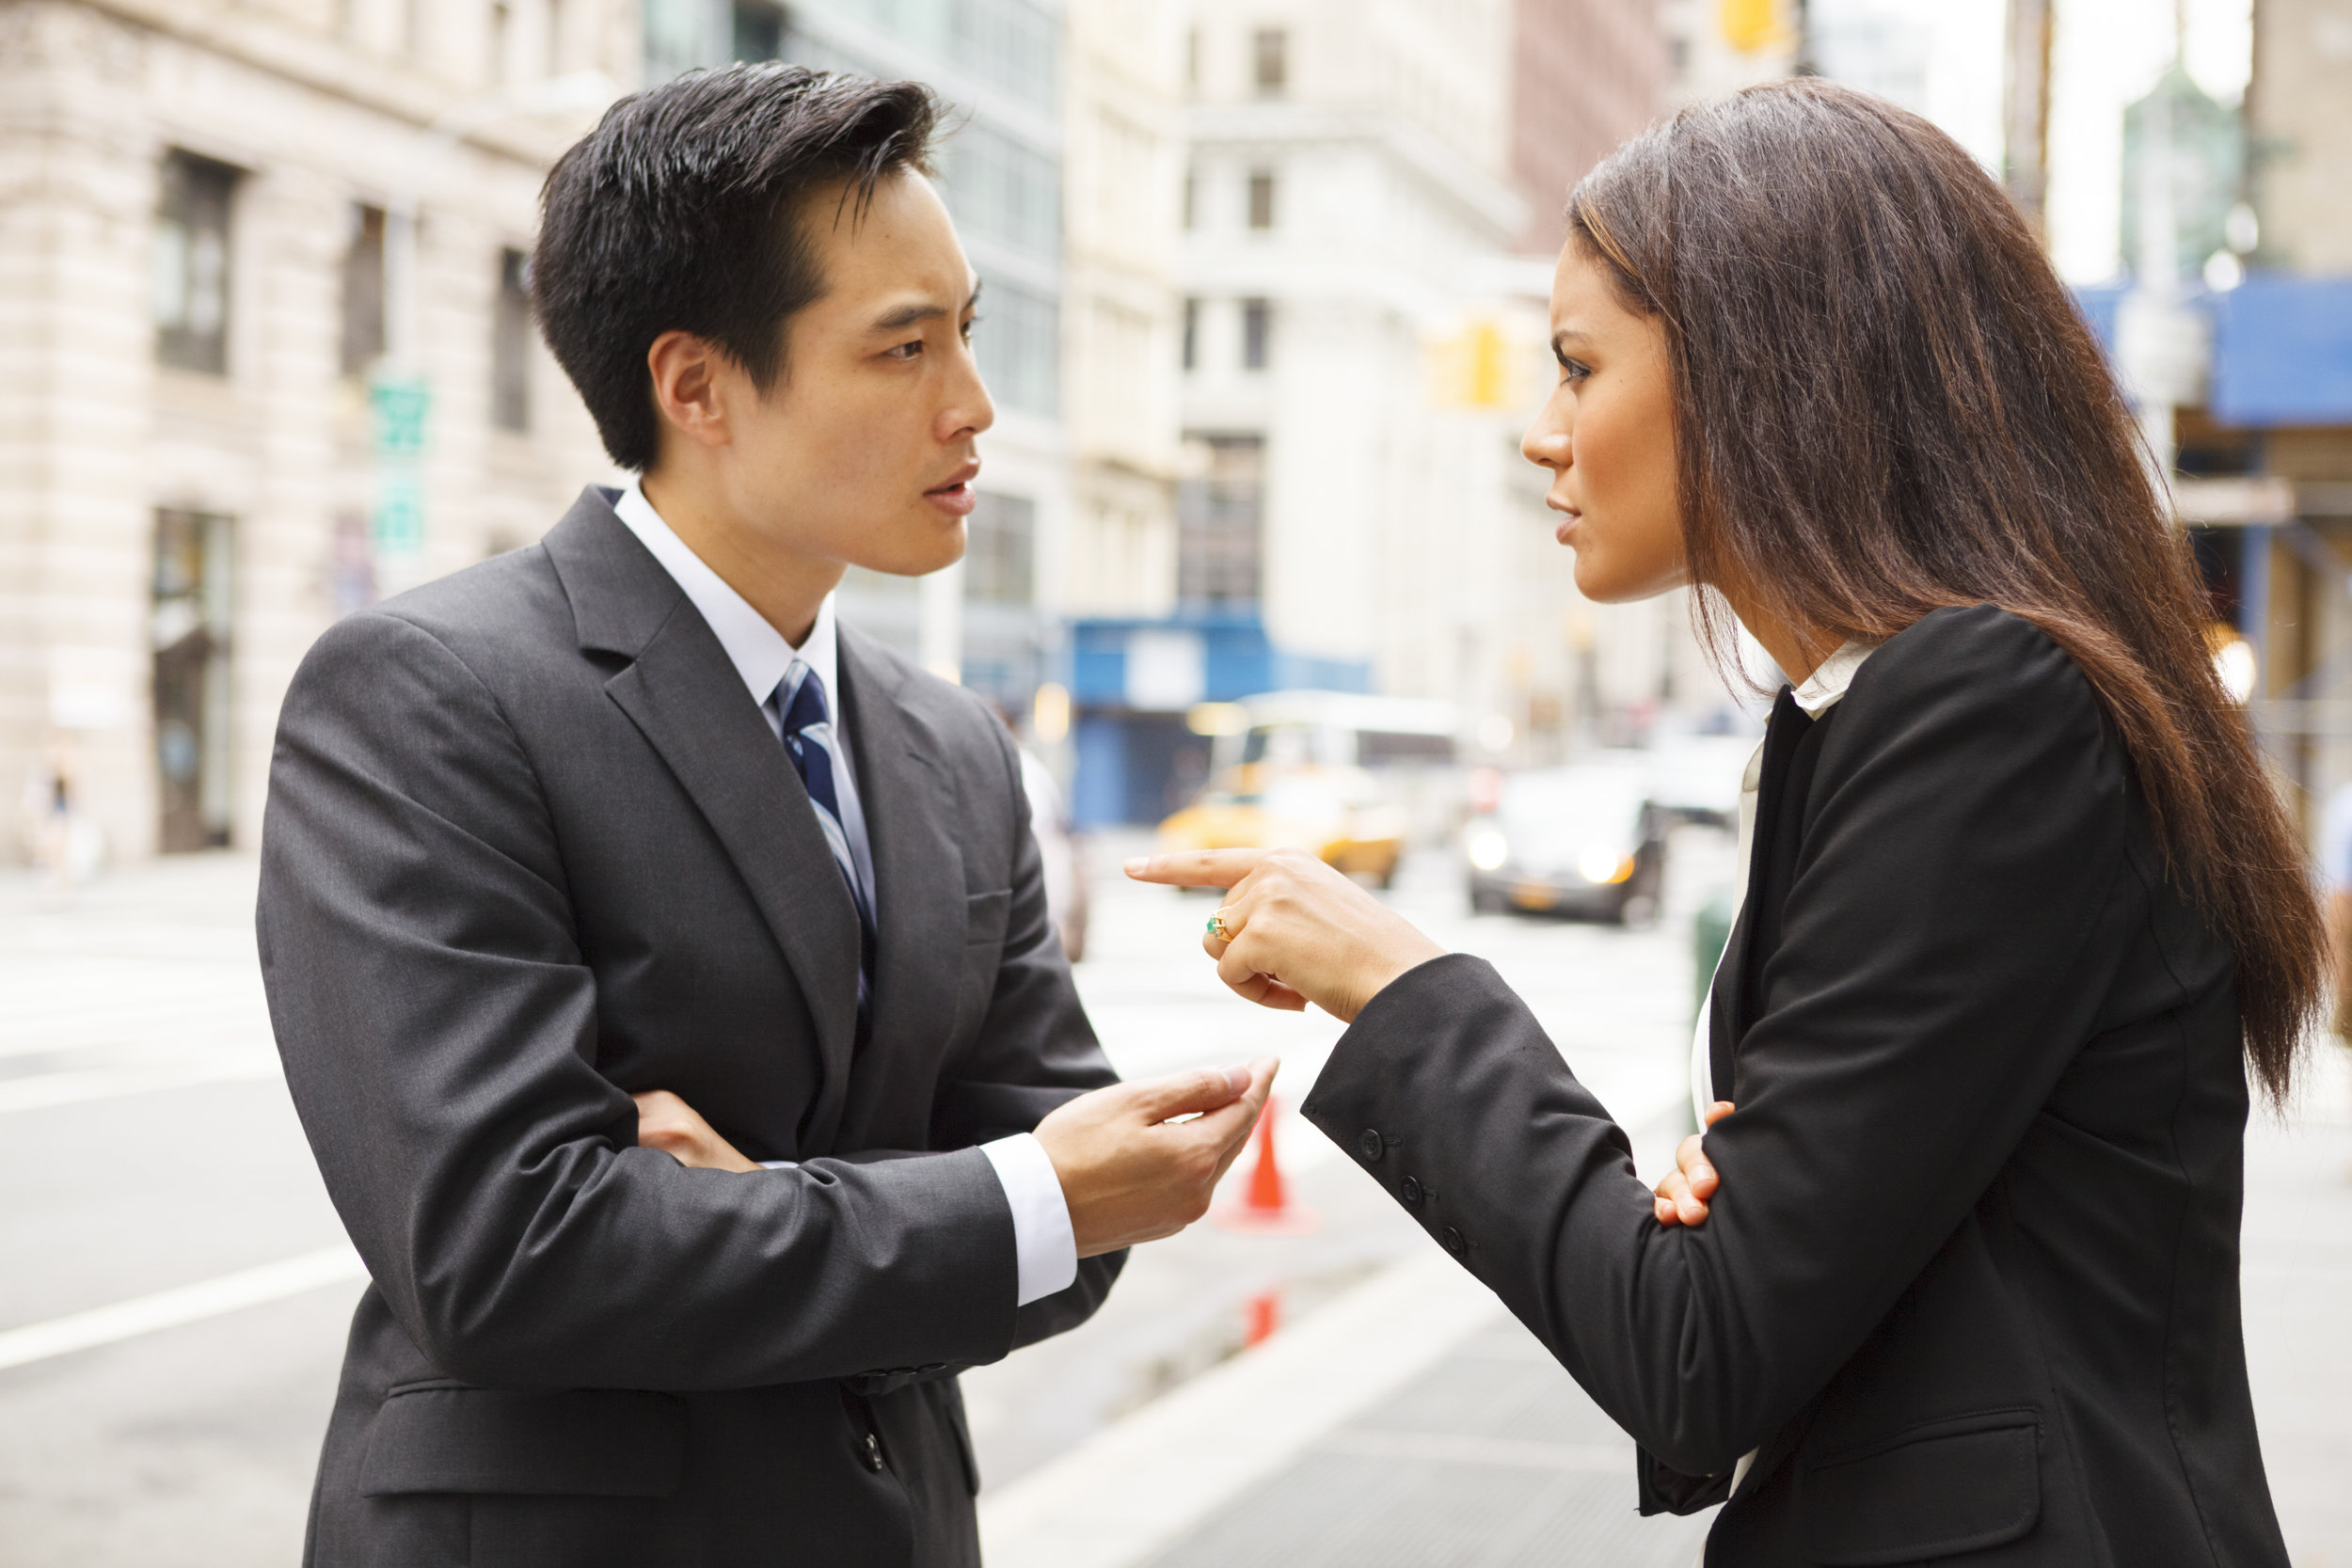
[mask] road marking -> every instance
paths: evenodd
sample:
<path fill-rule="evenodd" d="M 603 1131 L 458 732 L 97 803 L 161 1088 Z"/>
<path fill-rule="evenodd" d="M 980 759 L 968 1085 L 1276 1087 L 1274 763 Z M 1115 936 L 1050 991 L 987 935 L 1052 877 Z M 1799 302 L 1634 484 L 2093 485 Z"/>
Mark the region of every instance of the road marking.
<path fill-rule="evenodd" d="M 0 1370 L 281 1300 L 330 1285 L 367 1277 L 365 1268 L 355 1250 L 344 1244 L 32 1324 L 0 1332 Z"/>
<path fill-rule="evenodd" d="M 983 1493 L 978 1514 L 985 1560 L 998 1568 L 1122 1568 L 1142 1562 L 1217 1508 L 1254 1486 L 1502 1316 L 1495 1296 L 1444 1254 L 1427 1249 L 1384 1271 L 1284 1332 L 1175 1389 L 1000 1490 Z"/>

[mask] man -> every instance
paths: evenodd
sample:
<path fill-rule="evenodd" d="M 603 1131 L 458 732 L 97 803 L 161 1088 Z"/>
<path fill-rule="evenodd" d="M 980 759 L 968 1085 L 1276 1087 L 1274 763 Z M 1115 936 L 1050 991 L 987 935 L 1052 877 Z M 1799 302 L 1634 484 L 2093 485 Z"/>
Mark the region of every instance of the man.
<path fill-rule="evenodd" d="M 624 102 L 550 175 L 533 275 L 543 329 L 632 484 L 587 491 L 545 541 L 344 620 L 319 641 L 288 692 L 273 769 L 259 925 L 270 1005 L 290 1083 L 333 1198 L 370 1268 L 317 1480 L 307 1560 L 366 1565 L 956 1565 L 977 1563 L 974 1469 L 954 1372 L 1082 1322 L 1107 1291 L 1125 1247 L 1196 1219 L 1263 1102 L 1271 1064 L 1117 1086 L 1082 1014 L 1050 924 L 1010 738 L 978 701 L 834 622 L 831 593 L 848 564 L 916 575 L 957 558 L 991 406 L 968 351 L 976 284 L 922 166 L 933 104 L 921 88 L 762 66 L 691 76 Z"/>

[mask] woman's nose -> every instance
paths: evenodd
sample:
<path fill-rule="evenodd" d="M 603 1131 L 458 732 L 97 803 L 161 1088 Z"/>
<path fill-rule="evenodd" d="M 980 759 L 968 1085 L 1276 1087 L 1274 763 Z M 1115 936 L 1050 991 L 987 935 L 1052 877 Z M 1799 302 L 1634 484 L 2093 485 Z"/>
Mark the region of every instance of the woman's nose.
<path fill-rule="evenodd" d="M 1524 435 L 1521 445 L 1522 455 L 1531 463 L 1557 470 L 1567 467 L 1572 460 L 1573 447 L 1569 434 L 1551 425 L 1547 419 L 1540 417 Z"/>

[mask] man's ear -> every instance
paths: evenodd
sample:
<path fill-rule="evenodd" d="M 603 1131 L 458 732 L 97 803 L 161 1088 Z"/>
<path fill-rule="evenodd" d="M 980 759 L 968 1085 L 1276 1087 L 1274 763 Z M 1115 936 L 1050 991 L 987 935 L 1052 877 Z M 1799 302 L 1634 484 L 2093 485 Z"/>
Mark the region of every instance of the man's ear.
<path fill-rule="evenodd" d="M 697 335 L 674 329 L 658 337 L 648 349 L 647 363 L 655 403 L 663 420 L 685 438 L 710 449 L 729 444 L 726 392 L 732 366 L 721 350 Z"/>

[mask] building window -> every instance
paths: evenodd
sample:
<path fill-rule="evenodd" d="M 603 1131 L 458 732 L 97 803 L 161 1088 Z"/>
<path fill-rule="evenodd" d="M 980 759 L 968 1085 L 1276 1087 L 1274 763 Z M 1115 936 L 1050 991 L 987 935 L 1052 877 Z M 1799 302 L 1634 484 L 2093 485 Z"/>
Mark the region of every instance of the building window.
<path fill-rule="evenodd" d="M 1276 177 L 1272 170 L 1255 168 L 1249 175 L 1248 190 L 1248 227 L 1254 230 L 1271 230 L 1275 226 Z"/>
<path fill-rule="evenodd" d="M 1244 370 L 1264 371 L 1270 363 L 1270 344 L 1272 308 L 1270 302 L 1263 298 L 1244 300 L 1243 305 L 1243 330 L 1242 361 Z"/>
<path fill-rule="evenodd" d="M 764 0 L 735 0 L 732 8 L 732 60 L 746 62 L 758 62 L 778 59 L 783 55 L 785 21 L 783 9 Z"/>
<path fill-rule="evenodd" d="M 946 199 L 959 225 L 968 231 L 1005 243 L 1040 261 L 1060 261 L 1060 170 L 1058 160 L 985 125 L 968 124 L 946 144 L 941 160 Z"/>
<path fill-rule="evenodd" d="M 1034 500 L 983 491 L 977 493 L 975 508 L 968 520 L 963 585 L 964 597 L 970 602 L 1026 608 L 1034 598 L 1034 543 L 1036 508 Z"/>
<path fill-rule="evenodd" d="M 1251 605 L 1259 599 L 1264 453 L 1263 436 L 1256 435 L 1193 435 L 1184 438 L 1184 471 L 1178 493 L 1179 556 L 1178 593 L 1180 600 L 1190 605 Z"/>
<path fill-rule="evenodd" d="M 947 8 L 954 58 L 959 65 L 1049 115 L 1057 106 L 1059 90 L 1061 18 L 1030 0 L 949 0 Z"/>
<path fill-rule="evenodd" d="M 1007 406 L 1049 417 L 1058 412 L 1059 311 L 1055 299 L 993 277 L 986 280 L 979 306 L 980 320 L 974 332 L 975 354 L 992 395 Z"/>
<path fill-rule="evenodd" d="M 351 228 L 342 266 L 340 371 L 346 377 L 363 376 L 386 349 L 385 284 L 386 214 L 380 208 L 356 204 L 350 210 Z"/>
<path fill-rule="evenodd" d="M 163 509 L 156 514 L 150 626 L 153 653 L 152 699 L 162 848 L 167 854 L 223 847 L 230 842 L 232 807 L 230 772 L 231 754 L 230 639 L 232 607 L 231 519 L 210 514 Z"/>
<path fill-rule="evenodd" d="M 1252 83 L 1259 97 L 1279 97 L 1287 87 L 1287 33 L 1280 29 L 1259 29 L 1252 36 Z"/>
<path fill-rule="evenodd" d="M 211 374 L 226 374 L 230 275 L 230 211 L 237 171 L 227 165 L 175 150 L 164 158 L 152 261 L 151 309 L 157 331 L 156 353 L 162 364 Z"/>
<path fill-rule="evenodd" d="M 493 424 L 500 429 L 520 433 L 530 429 L 530 350 L 532 323 L 528 258 L 521 250 L 507 248 L 501 250 L 499 287 L 493 315 L 491 356 L 492 377 L 491 404 Z"/>
<path fill-rule="evenodd" d="M 1184 304 L 1181 341 L 1181 368 L 1188 372 L 1198 366 L 1200 314 L 1200 300 L 1188 297 Z"/>

